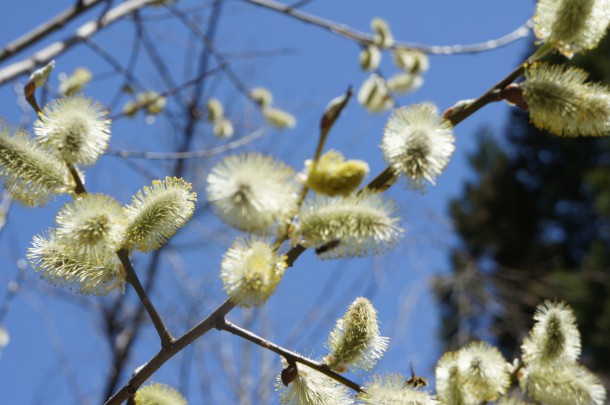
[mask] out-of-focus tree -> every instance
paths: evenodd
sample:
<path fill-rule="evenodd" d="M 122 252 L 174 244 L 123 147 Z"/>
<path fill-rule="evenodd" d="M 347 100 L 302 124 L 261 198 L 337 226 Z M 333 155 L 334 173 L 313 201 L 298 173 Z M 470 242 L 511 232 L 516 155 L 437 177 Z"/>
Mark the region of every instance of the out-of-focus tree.
<path fill-rule="evenodd" d="M 496 340 L 505 352 L 512 355 L 518 347 L 518 343 L 528 330 L 533 305 L 544 297 L 564 300 L 574 308 L 582 331 L 585 362 L 597 370 L 610 374 L 610 270 L 610 143 L 607 137 L 580 139 L 558 137 L 537 129 L 529 121 L 529 115 L 521 111 L 513 111 L 501 139 L 485 129 L 479 133 L 480 143 L 469 159 L 475 177 L 464 185 L 462 195 L 451 202 L 450 210 L 460 241 L 451 253 L 452 273 L 437 278 L 434 285 L 442 306 L 443 326 L 442 336 L 449 348 L 456 347 L 475 338 L 489 337 Z M 604 40 L 596 50 L 575 58 L 567 63 L 584 68 L 591 73 L 592 79 L 610 83 L 610 40 Z"/>

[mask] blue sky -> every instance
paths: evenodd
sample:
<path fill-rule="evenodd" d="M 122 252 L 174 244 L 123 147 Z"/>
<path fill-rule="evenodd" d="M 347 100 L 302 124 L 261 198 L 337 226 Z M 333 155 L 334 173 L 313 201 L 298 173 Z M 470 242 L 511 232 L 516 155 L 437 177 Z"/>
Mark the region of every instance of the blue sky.
<path fill-rule="evenodd" d="M 252 324 L 255 331 L 279 343 L 314 357 L 325 354 L 322 344 L 334 322 L 358 295 L 370 297 L 379 312 L 383 334 L 392 338 L 389 351 L 376 370 L 406 372 L 411 360 L 419 374 L 432 378 L 434 364 L 440 355 L 436 334 L 437 311 L 429 290 L 430 276 L 447 270 L 447 249 L 455 241 L 446 212 L 448 199 L 458 194 L 464 181 L 472 175 L 466 164 L 466 154 L 474 149 L 476 129 L 486 125 L 499 130 L 507 119 L 507 105 L 490 105 L 455 129 L 457 151 L 437 185 L 423 194 L 413 194 L 400 182 L 387 193 L 400 205 L 406 236 L 396 250 L 383 256 L 345 261 L 319 261 L 308 251 L 286 275 L 276 293 L 261 311 L 232 313 L 228 319 Z M 240 150 L 258 150 L 278 156 L 297 169 L 314 153 L 319 118 L 328 101 L 352 85 L 357 89 L 367 76 L 358 66 L 359 46 L 320 28 L 238 1 L 227 1 L 220 20 L 216 42 L 218 49 L 233 56 L 247 50 L 287 50 L 280 56 L 230 59 L 233 69 L 249 87 L 266 86 L 273 92 L 276 105 L 296 115 L 298 126 L 290 131 L 273 131 Z M 71 404 L 84 401 L 97 404 L 107 366 L 108 353 L 98 319 L 92 315 L 100 298 L 73 296 L 43 283 L 28 267 L 24 283 L 3 323 L 12 338 L 0 357 L 0 397 L 13 403 Z M 303 10 L 366 32 L 373 17 L 386 18 L 397 40 L 430 45 L 471 44 L 499 37 L 522 25 L 533 14 L 534 2 L 484 1 L 449 2 L 445 0 L 413 1 L 317 0 Z M 178 242 L 185 245 L 204 237 L 213 238 L 204 246 L 195 244 L 181 251 L 182 256 L 169 252 L 162 261 L 163 282 L 156 302 L 176 335 L 224 300 L 217 277 L 219 259 L 237 233 L 228 231 L 208 215 L 195 221 L 191 233 L 179 235 Z M 506 74 L 524 57 L 532 37 L 495 50 L 473 55 L 430 56 L 430 67 L 421 90 L 399 99 L 401 105 L 430 100 L 443 110 L 462 99 L 477 97 Z M 370 115 L 353 99 L 332 132 L 327 147 L 343 151 L 350 158 L 365 159 L 371 167 L 371 178 L 385 167 L 378 147 L 388 114 Z M 60 198 L 45 208 L 33 210 L 14 206 L 0 241 L 0 303 L 32 236 L 51 227 L 57 209 L 67 200 Z M 137 163 L 159 179 L 169 172 L 169 162 L 124 161 L 108 155 L 86 173 L 89 191 L 112 193 L 122 204 L 151 179 L 133 167 Z M 185 355 L 201 359 L 204 370 L 194 361 L 175 360 L 165 365 L 152 380 L 186 388 L 191 404 L 201 403 L 201 384 L 207 372 L 213 376 L 224 355 L 243 356 L 236 338 L 226 336 L 220 359 L 210 361 L 211 337 L 207 335 Z M 163 117 L 150 126 L 142 117 L 114 122 L 111 149 L 170 151 L 176 142 Z M 84 65 L 98 77 L 84 93 L 108 106 L 121 83 L 118 77 L 106 74 L 110 67 L 82 44 L 56 59 L 56 74 Z M 0 16 L 0 45 L 8 42 L 59 12 L 65 3 L 24 1 L 6 3 Z M 185 55 L 187 44 L 177 27 L 152 17 L 163 15 L 162 9 L 143 12 L 151 33 L 176 80 L 182 79 L 191 61 Z M 226 104 L 230 119 L 256 129 L 262 120 L 225 79 L 221 77 L 210 82 L 209 92 Z M 132 23 L 123 22 L 92 39 L 125 64 L 133 37 Z M 32 112 L 19 108 L 13 83 L 0 87 L 0 117 L 31 129 Z M 149 359 L 156 350 L 156 336 L 150 327 L 143 335 L 130 362 L 131 370 Z M 148 89 L 166 90 L 145 58 L 137 67 L 138 78 Z M 206 149 L 224 143 L 213 138 L 209 126 L 201 125 L 193 149 Z M 99 10 L 87 13 L 52 37 L 51 42 L 69 35 L 79 26 L 97 15 Z M 191 293 L 198 296 L 201 313 L 189 314 L 189 307 L 174 299 Z M 254 362 L 269 361 L 274 374 L 281 370 L 276 356 L 261 357 L 260 348 L 251 346 Z M 230 403 L 230 383 L 219 377 L 213 391 Z M 396 71 L 389 54 L 384 54 L 381 69 L 387 76 Z M 205 201 L 202 174 L 186 179 L 199 188 L 201 202 Z M 0 65 L 0 69 L 30 54 L 25 52 Z M 148 258 L 139 254 L 135 264 L 144 267 Z M 250 388 L 256 386 L 259 375 L 253 372 Z M 184 1 L 179 5 L 186 8 L 200 2 Z M 193 368 L 191 373 L 181 374 L 182 365 Z M 59 79 L 54 74 L 49 85 L 56 87 Z M 306 316 L 310 308 L 318 308 L 317 315 Z M 188 284 L 179 278 L 188 273 Z M 124 96 L 116 108 L 128 100 Z M 236 365 L 245 366 L 241 357 Z"/>

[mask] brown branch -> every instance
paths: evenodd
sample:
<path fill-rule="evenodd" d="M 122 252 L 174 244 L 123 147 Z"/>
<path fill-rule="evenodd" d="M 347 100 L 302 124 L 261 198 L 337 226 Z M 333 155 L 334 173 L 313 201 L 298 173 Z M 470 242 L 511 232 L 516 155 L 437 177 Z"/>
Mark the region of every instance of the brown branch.
<path fill-rule="evenodd" d="M 174 341 L 170 347 L 161 349 L 153 358 L 142 367 L 130 378 L 129 382 L 107 401 L 104 405 L 119 405 L 134 395 L 137 389 L 157 370 L 166 362 L 175 355 L 198 338 L 215 327 L 219 319 L 223 319 L 235 306 L 229 299 L 222 304 L 205 319 L 182 336 Z"/>
<path fill-rule="evenodd" d="M 486 41 L 480 43 L 461 45 L 462 44 L 450 45 L 426 45 L 413 43 L 397 42 L 389 49 L 416 49 L 426 53 L 447 55 L 453 54 L 476 53 L 495 49 L 509 44 L 528 35 L 530 31 L 530 23 L 528 21 L 513 31 L 499 38 Z M 340 36 L 364 45 L 374 44 L 373 35 L 355 30 L 345 25 L 341 24 L 298 10 L 287 5 L 270 0 L 244 0 L 245 2 L 279 12 L 291 16 L 305 23 L 314 25 L 328 30 Z"/>
<path fill-rule="evenodd" d="M 210 53 L 222 68 L 223 72 L 231 82 L 236 89 L 251 101 L 250 90 L 233 70 L 230 65 L 226 60 L 223 54 L 218 51 L 209 35 L 202 31 L 198 24 L 187 16 L 188 15 L 178 8 L 168 3 L 166 6 L 193 34 L 204 46 Z"/>
<path fill-rule="evenodd" d="M 217 329 L 226 331 L 247 340 L 284 357 L 289 364 L 296 362 L 303 364 L 333 379 L 357 392 L 363 392 L 364 388 L 351 380 L 331 370 L 327 364 L 312 360 L 297 353 L 286 349 L 230 322 L 224 318 L 218 318 L 216 326 Z"/>
<path fill-rule="evenodd" d="M 150 300 L 145 290 L 142 286 L 129 258 L 129 253 L 127 249 L 123 248 L 116 252 L 116 253 L 126 272 L 126 281 L 132 285 L 138 296 L 143 306 L 146 310 L 157 331 L 161 341 L 162 348 L 170 347 L 174 339 L 169 332 L 158 312 Z M 75 192 L 77 195 L 88 194 L 78 173 L 72 164 L 67 164 L 70 172 L 76 183 Z"/>
<path fill-rule="evenodd" d="M 109 1 L 107 0 L 83 0 L 76 5 L 69 8 L 8 44 L 0 52 L 0 63 L 25 49 L 33 45 L 53 32 L 62 28 L 68 23 L 86 11 L 103 2 Z"/>
<path fill-rule="evenodd" d="M 494 85 L 486 92 L 473 102 L 464 108 L 446 117 L 450 121 L 453 126 L 455 126 L 470 116 L 484 106 L 492 102 L 499 100 L 498 96 L 498 92 L 508 85 L 512 83 L 524 73 L 526 62 L 516 68 L 504 78 Z"/>
<path fill-rule="evenodd" d="M 89 38 L 102 29 L 112 24 L 145 6 L 153 0 L 127 0 L 105 13 L 98 19 L 92 20 L 80 26 L 73 35 L 63 40 L 55 42 L 36 52 L 29 57 L 0 69 L 0 85 L 9 81 L 21 75 L 34 70 L 36 66 L 47 63 L 51 60 L 85 39 Z"/>
<path fill-rule="evenodd" d="M 169 348 L 174 340 L 156 309 L 150 300 L 146 292 L 141 284 L 129 259 L 129 252 L 125 249 L 120 249 L 117 254 L 122 264 L 126 271 L 126 281 L 132 285 L 138 296 L 142 304 L 145 308 L 161 340 L 161 346 L 164 348 Z"/>

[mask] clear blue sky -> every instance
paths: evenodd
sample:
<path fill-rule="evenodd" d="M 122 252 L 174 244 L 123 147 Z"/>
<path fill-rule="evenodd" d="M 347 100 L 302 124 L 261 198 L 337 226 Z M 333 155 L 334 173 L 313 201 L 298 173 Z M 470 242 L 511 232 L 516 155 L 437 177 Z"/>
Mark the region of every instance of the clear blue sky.
<path fill-rule="evenodd" d="M 321 262 L 308 251 L 286 275 L 273 299 L 254 315 L 256 332 L 313 357 L 324 355 L 322 343 L 336 320 L 356 297 L 364 294 L 376 304 L 382 324 L 382 334 L 392 338 L 390 349 L 377 371 L 407 371 L 412 360 L 419 374 L 432 378 L 434 365 L 440 354 L 436 334 L 438 314 L 429 290 L 430 276 L 447 270 L 447 250 L 455 241 L 446 212 L 448 199 L 457 195 L 470 173 L 464 156 L 474 149 L 476 128 L 487 125 L 500 130 L 506 119 L 507 105 L 490 105 L 455 129 L 457 150 L 447 170 L 425 195 L 411 194 L 401 182 L 388 193 L 400 205 L 406 235 L 399 247 L 389 254 L 374 258 Z M 295 114 L 299 123 L 294 130 L 272 133 L 244 148 L 272 153 L 299 169 L 314 151 L 319 117 L 328 101 L 352 85 L 357 88 L 367 75 L 358 68 L 359 46 L 322 29 L 237 1 L 228 1 L 218 27 L 217 46 L 222 52 L 291 49 L 281 56 L 232 59 L 232 66 L 248 86 L 267 86 L 274 94 L 276 105 Z M 107 350 L 97 321 L 87 308 L 96 306 L 100 298 L 58 294 L 27 268 L 26 281 L 3 322 L 12 339 L 0 358 L 0 402 L 20 404 L 72 404 L 77 391 L 97 404 L 106 371 Z M 533 14 L 534 2 L 472 0 L 463 3 L 443 0 L 415 1 L 317 0 L 303 10 L 366 32 L 373 16 L 387 19 L 396 39 L 430 45 L 471 44 L 499 37 L 522 25 Z M 461 99 L 477 97 L 516 66 L 526 50 L 531 37 L 499 49 L 475 55 L 432 56 L 422 89 L 399 100 L 401 105 L 430 100 L 443 110 Z M 219 224 L 206 221 L 197 222 L 194 235 L 216 235 L 213 243 L 187 251 L 182 262 L 169 254 L 163 261 L 164 282 L 158 305 L 177 333 L 186 327 L 189 308 L 171 301 L 190 289 L 179 282 L 179 271 L 187 271 L 201 296 L 210 295 L 203 305 L 211 309 L 225 299 L 217 290 L 213 295 L 203 288 L 218 290 L 217 272 L 221 255 L 236 234 L 216 234 Z M 368 160 L 373 176 L 385 167 L 378 146 L 388 114 L 369 114 L 353 100 L 332 132 L 328 147 L 343 150 L 348 157 Z M 32 236 L 51 227 L 56 210 L 66 200 L 60 199 L 43 209 L 30 210 L 15 206 L 0 240 L 0 303 Z M 108 156 L 86 172 L 89 191 L 108 192 L 125 204 L 148 180 L 119 158 Z M 68 2 L 25 1 L 5 3 L 0 18 L 0 44 L 5 44 L 59 12 Z M 167 139 L 167 122 L 162 119 L 149 126 L 140 118 L 114 123 L 111 149 L 168 151 L 174 139 Z M 177 78 L 182 78 L 186 43 L 173 27 L 151 20 L 147 24 L 158 24 L 155 38 L 162 43 L 163 56 Z M 56 60 L 56 73 L 71 71 L 83 65 L 99 76 L 110 70 L 107 64 L 80 44 Z M 133 34 L 130 23 L 121 23 L 93 39 L 125 64 Z M 250 121 L 254 111 L 224 78 L 213 85 L 214 95 L 228 105 L 228 115 L 237 122 Z M 32 113 L 24 114 L 17 103 L 13 83 L 0 88 L 0 116 L 10 122 L 31 128 Z M 94 81 L 85 93 L 104 104 L 110 103 L 120 81 L 112 77 Z M 130 363 L 131 369 L 151 358 L 157 347 L 154 333 L 149 330 L 141 339 Z M 179 386 L 180 360 L 167 363 L 152 380 Z M 145 63 L 138 66 L 138 77 L 148 88 L 163 91 L 166 87 Z M 223 143 L 213 139 L 208 127 L 202 126 L 195 147 L 203 150 Z M 215 373 L 205 341 L 187 354 L 201 357 L 211 376 Z M 56 40 L 72 33 L 76 27 L 97 15 L 98 10 L 86 14 L 52 37 Z M 191 372 L 188 396 L 193 404 L 200 404 L 198 372 Z M 165 176 L 170 166 L 156 161 L 145 166 L 157 177 Z M 395 72 L 389 53 L 384 55 L 381 69 L 387 76 Z M 323 303 L 324 310 L 313 320 L 302 314 Z M 26 56 L 28 51 L 0 65 L 0 69 Z M 237 321 L 249 317 L 236 311 L 228 317 Z M 281 371 L 275 356 L 271 357 L 273 373 Z M 223 380 L 216 389 L 219 393 L 231 386 Z M 201 187 L 203 178 L 190 178 L 196 186 Z M 179 6 L 187 7 L 197 2 L 184 0 Z M 162 10 L 143 13 L 148 16 L 163 14 Z M 59 83 L 55 74 L 49 82 L 54 87 Z M 206 313 L 192 315 L 191 324 Z M 140 255 L 137 263 L 145 264 L 146 256 Z M 252 384 L 257 386 L 259 376 L 254 373 Z M 199 201 L 206 200 L 202 189 Z"/>

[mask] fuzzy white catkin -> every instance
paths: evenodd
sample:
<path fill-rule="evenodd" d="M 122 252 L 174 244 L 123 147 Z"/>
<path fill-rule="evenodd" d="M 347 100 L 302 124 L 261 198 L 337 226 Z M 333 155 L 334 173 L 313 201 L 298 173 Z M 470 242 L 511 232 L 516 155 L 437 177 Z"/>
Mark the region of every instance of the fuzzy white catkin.
<path fill-rule="evenodd" d="M 194 211 L 197 194 L 192 192 L 192 185 L 180 178 L 167 177 L 163 180 L 154 180 L 150 186 L 146 186 L 133 196 L 131 204 L 124 207 L 124 213 L 127 222 L 126 229 L 127 238 L 132 247 L 144 251 L 156 250 L 160 247 L 181 228 L 182 228 L 191 217 Z"/>
<path fill-rule="evenodd" d="M 601 405 L 605 404 L 606 393 L 603 385 L 600 380 L 583 367 L 575 363 L 566 363 L 558 367 L 550 366 L 529 366 L 523 371 L 519 382 L 522 389 L 532 398 L 540 402 L 556 405 Z"/>
<path fill-rule="evenodd" d="M 411 388 L 405 385 L 405 376 L 398 374 L 389 374 L 385 376 L 374 375 L 371 381 L 365 383 L 365 391 L 358 395 L 359 403 L 365 405 L 437 405 L 440 403 L 427 392 Z"/>
<path fill-rule="evenodd" d="M 331 351 L 326 358 L 327 363 L 331 369 L 341 372 L 351 369 L 357 368 L 365 370 L 371 370 L 387 349 L 389 338 L 380 336 L 376 310 L 368 299 L 360 297 L 352 303 L 343 318 L 337 320 L 335 327 L 330 334 L 326 345 Z"/>
<path fill-rule="evenodd" d="M 538 38 L 546 41 L 568 57 L 572 57 L 576 53 L 595 48 L 606 33 L 610 20 L 610 0 L 539 0 L 536 7 L 536 11 L 533 20 L 533 30 Z"/>
<path fill-rule="evenodd" d="M 286 266 L 285 257 L 281 257 L 275 252 L 270 243 L 261 237 L 253 236 L 249 238 L 238 238 L 223 256 L 220 276 L 223 282 L 224 289 L 235 304 L 245 308 L 260 306 L 268 299 L 275 290 L 283 275 Z"/>
<path fill-rule="evenodd" d="M 409 186 L 415 190 L 423 190 L 425 181 L 435 185 L 437 176 L 441 174 L 447 165 L 455 149 L 454 144 L 455 140 L 450 123 L 440 117 L 437 107 L 428 103 L 424 103 L 398 108 L 389 119 L 384 130 L 381 147 L 386 162 L 396 171 L 405 177 Z"/>
<path fill-rule="evenodd" d="M 522 347 L 523 357 L 526 363 L 535 363 L 548 365 L 575 362 L 581 354 L 581 347 L 580 334 L 577 328 L 575 315 L 570 307 L 561 302 L 546 301 L 537 307 L 534 317 L 535 323 L 528 337 L 525 338 Z"/>
<path fill-rule="evenodd" d="M 253 232 L 266 232 L 278 221 L 285 219 L 287 215 L 291 215 L 296 208 L 298 185 L 294 180 L 295 173 L 292 169 L 283 163 L 272 158 L 256 153 L 249 153 L 240 155 L 228 156 L 213 167 L 207 178 L 207 198 L 216 214 L 226 223 L 238 229 Z"/>
<path fill-rule="evenodd" d="M 344 198 L 326 198 L 320 197 L 305 201 L 299 212 L 299 222 L 294 236 L 307 246 L 319 248 L 331 243 L 337 245 L 323 252 L 319 252 L 319 256 L 324 259 L 359 256 L 381 253 L 395 246 L 403 232 L 399 225 L 400 220 L 395 215 L 396 208 L 392 201 L 382 199 L 381 195 L 364 193 L 359 195 L 350 195 Z"/>

